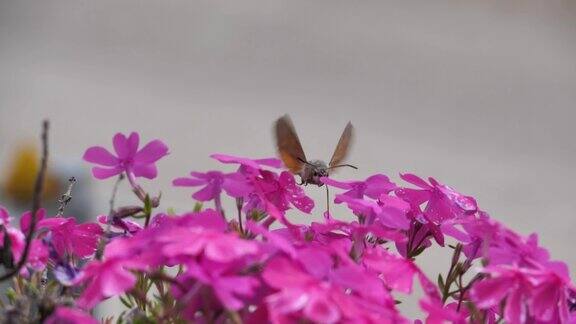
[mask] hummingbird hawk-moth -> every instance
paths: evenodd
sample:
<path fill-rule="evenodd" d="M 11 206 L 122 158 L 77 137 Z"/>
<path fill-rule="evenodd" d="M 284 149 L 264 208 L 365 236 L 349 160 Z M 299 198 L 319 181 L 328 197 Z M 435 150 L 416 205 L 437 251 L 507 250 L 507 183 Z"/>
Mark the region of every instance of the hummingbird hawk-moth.
<path fill-rule="evenodd" d="M 350 164 L 341 164 L 346 158 L 350 148 L 353 136 L 353 126 L 349 121 L 340 138 L 330 161 L 327 165 L 323 160 L 314 160 L 308 161 L 306 157 L 292 121 L 288 115 L 284 115 L 275 122 L 275 127 L 276 146 L 281 159 L 289 170 L 294 174 L 298 174 L 301 179 L 301 185 L 314 184 L 321 187 L 323 184 L 320 180 L 321 177 L 325 177 L 329 175 L 330 170 L 341 167 L 346 166 L 358 169 Z"/>

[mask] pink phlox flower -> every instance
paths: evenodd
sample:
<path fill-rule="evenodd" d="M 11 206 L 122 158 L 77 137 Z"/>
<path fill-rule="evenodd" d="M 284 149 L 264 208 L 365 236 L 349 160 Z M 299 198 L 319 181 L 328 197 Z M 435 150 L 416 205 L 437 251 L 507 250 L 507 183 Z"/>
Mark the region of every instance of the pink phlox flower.
<path fill-rule="evenodd" d="M 384 282 L 390 289 L 409 294 L 412 292 L 412 285 L 414 276 L 416 275 L 426 296 L 431 299 L 440 300 L 440 296 L 438 289 L 412 261 L 397 255 L 392 254 L 381 247 L 374 247 L 366 250 L 361 261 L 368 269 L 377 273 L 382 276 Z"/>
<path fill-rule="evenodd" d="M 292 205 L 298 209 L 306 213 L 310 213 L 314 206 L 314 201 L 305 194 L 302 188 L 296 185 L 293 175 L 285 171 L 278 175 L 270 171 L 262 170 L 259 176 L 252 178 L 254 186 L 254 191 L 248 195 L 242 210 L 248 215 L 257 212 L 265 213 L 289 227 L 293 226 L 287 219 L 285 213 Z"/>
<path fill-rule="evenodd" d="M 345 235 L 352 240 L 365 238 L 369 234 L 377 238 L 382 239 L 387 241 L 402 242 L 406 240 L 405 234 L 397 230 L 389 228 L 380 223 L 366 224 L 361 224 L 357 221 L 347 222 L 331 219 L 323 223 L 314 222 L 311 224 L 311 228 L 315 233 L 325 235 L 330 233 L 333 234 L 340 233 Z"/>
<path fill-rule="evenodd" d="M 345 288 L 326 280 L 320 280 L 315 276 L 308 273 L 300 266 L 293 261 L 283 257 L 277 257 L 270 261 L 266 266 L 262 275 L 265 282 L 276 291 L 266 297 L 266 301 L 272 322 L 291 319 L 295 320 L 302 318 L 318 323 L 354 322 L 361 323 L 379 323 L 402 322 L 393 305 L 385 305 L 361 298 L 354 294 L 345 294 Z M 341 273 L 334 274 L 332 279 L 346 285 L 350 285 L 355 289 L 365 288 L 362 282 L 353 282 L 350 277 L 358 272 L 352 272 L 348 269 L 343 269 Z M 373 287 L 370 291 L 374 291 Z"/>
<path fill-rule="evenodd" d="M 568 275 L 568 270 L 565 264 L 558 262 L 551 262 L 538 269 L 521 268 L 515 265 L 492 265 L 480 270 L 490 276 L 473 285 L 469 295 L 478 308 L 485 309 L 499 307 L 501 302 L 505 301 L 503 316 L 506 323 L 523 323 L 527 321 L 550 322 L 563 322 L 569 319 L 568 294 L 573 287 Z"/>
<path fill-rule="evenodd" d="M 122 266 L 128 269 L 146 271 L 150 271 L 166 264 L 167 258 L 160 252 L 163 245 L 155 239 L 164 228 L 153 228 L 149 227 L 132 236 L 126 237 L 117 237 L 111 240 L 106 246 L 103 257 L 104 260 L 108 260 L 117 259 L 122 260 Z"/>
<path fill-rule="evenodd" d="M 467 257 L 471 258 L 484 257 L 488 259 L 491 265 L 504 264 L 518 265 L 524 267 L 533 267 L 548 262 L 550 257 L 549 252 L 538 245 L 538 238 L 537 234 L 532 234 L 527 237 L 522 236 L 506 227 L 500 223 L 491 219 L 485 212 L 480 211 L 477 216 L 470 216 L 462 219 L 461 225 L 465 236 L 461 242 L 465 243 L 463 251 Z"/>
<path fill-rule="evenodd" d="M 337 305 L 330 297 L 330 288 L 329 284 L 321 284 L 313 277 L 305 273 L 296 265 L 284 258 L 275 258 L 268 263 L 262 275 L 265 282 L 273 288 L 279 291 L 266 297 L 270 314 L 286 315 L 293 313 L 302 313 L 304 318 L 320 323 L 335 323 L 340 320 L 342 315 Z"/>
<path fill-rule="evenodd" d="M 31 214 L 31 212 L 24 212 L 20 220 L 21 224 L 24 223 L 24 229 L 27 231 L 20 230 L 10 225 L 11 218 L 8 213 L 4 208 L 0 207 L 0 217 L 4 230 L 0 231 L 0 248 L 4 248 L 5 238 L 4 234 L 7 234 L 10 241 L 10 247 L 14 263 L 19 262 L 24 251 L 26 237 L 28 230 Z M 48 261 L 49 252 L 46 246 L 41 239 L 36 238 L 32 240 L 27 260 L 26 266 L 21 269 L 20 275 L 27 277 L 29 274 L 29 269 L 36 271 L 44 270 Z M 42 219 L 45 214 L 45 209 L 39 209 L 37 213 L 37 219 Z"/>
<path fill-rule="evenodd" d="M 455 239 L 459 242 L 466 245 L 472 242 L 474 237 L 467 233 L 463 226 L 466 224 L 477 221 L 475 215 L 467 215 L 460 217 L 446 220 L 440 224 L 439 228 L 442 234 L 449 236 Z"/>
<path fill-rule="evenodd" d="M 279 176 L 272 172 L 268 171 L 262 171 L 260 177 L 254 179 L 256 193 L 257 197 L 260 201 L 269 202 L 278 208 L 281 213 L 289 209 L 291 204 L 301 211 L 309 214 L 312 210 L 314 206 L 314 201 L 306 195 L 301 187 L 296 184 L 294 177 L 289 171 L 283 171 Z M 261 205 L 259 209 L 262 209 Z"/>
<path fill-rule="evenodd" d="M 0 207 L 0 218 L 2 219 L 4 230 L 0 232 L 0 247 L 4 247 L 5 239 L 5 232 L 10 240 L 10 247 L 14 263 L 15 262 L 19 262 L 24 251 L 26 238 L 29 228 L 29 224 L 31 216 L 31 212 L 26 212 L 22 214 L 20 221 L 21 229 L 18 229 L 10 225 L 11 218 L 6 210 Z M 31 268 L 35 270 L 43 270 L 48 260 L 48 250 L 40 239 L 33 239 L 31 245 L 26 266 L 22 269 L 21 274 L 26 275 L 28 274 L 27 267 Z M 41 208 L 38 211 L 36 215 L 38 220 L 42 220 L 45 214 L 45 210 Z M 24 226 L 22 230 L 22 225 Z"/>
<path fill-rule="evenodd" d="M 46 214 L 44 209 L 40 209 L 36 216 L 37 226 L 36 228 L 42 237 L 45 235 L 42 230 L 50 232 L 50 242 L 60 256 L 69 253 L 80 258 L 89 256 L 94 253 L 100 237 L 103 233 L 102 227 L 94 223 L 77 224 L 75 218 L 71 217 L 67 218 L 63 217 L 44 218 Z M 31 212 L 24 212 L 20 220 L 20 224 L 22 231 L 26 233 L 29 229 L 31 221 Z"/>
<path fill-rule="evenodd" d="M 84 324 L 98 324 L 99 322 L 88 314 L 79 309 L 62 306 L 58 306 L 54 312 L 45 320 L 44 324 L 75 324 L 79 323 Z"/>
<path fill-rule="evenodd" d="M 394 255 L 381 248 L 372 248 L 365 250 L 362 260 L 362 263 L 369 269 L 377 273 L 381 274 L 385 283 L 390 289 L 402 292 L 408 294 L 412 292 L 412 284 L 414 276 L 419 272 L 419 270 L 414 263 L 409 260 Z"/>
<path fill-rule="evenodd" d="M 176 258 L 182 256 L 197 256 L 201 255 L 210 260 L 220 262 L 228 262 L 250 255 L 254 255 L 259 251 L 258 246 L 255 242 L 244 240 L 231 233 L 224 233 L 212 231 L 201 228 L 183 228 L 179 227 L 160 234 L 155 240 L 163 244 L 161 251 L 163 255 L 169 258 Z"/>
<path fill-rule="evenodd" d="M 18 262 L 22 256 L 24 250 L 25 244 L 25 234 L 19 230 L 15 228 L 10 226 L 11 227 L 5 227 L 4 230 L 0 231 L 0 247 L 3 248 L 6 239 L 5 237 L 6 233 L 8 236 L 10 248 L 14 262 Z"/>
<path fill-rule="evenodd" d="M 567 266 L 564 262 L 555 261 L 551 261 L 541 266 L 542 273 L 535 277 L 540 277 L 533 281 L 537 284 L 534 289 L 530 304 L 531 314 L 540 321 L 545 322 L 568 322 L 570 317 L 570 306 L 569 304 L 570 294 L 575 288 L 569 276 L 569 270 Z"/>
<path fill-rule="evenodd" d="M 30 250 L 27 261 L 27 267 L 37 271 L 43 270 L 46 266 L 49 260 L 49 250 L 42 240 L 38 239 L 33 239 L 31 245 Z"/>
<path fill-rule="evenodd" d="M 261 235 L 272 248 L 276 251 L 282 251 L 294 259 L 297 255 L 296 250 L 292 244 L 287 238 L 280 234 L 265 228 L 262 225 L 251 220 L 246 221 L 246 228 L 252 233 L 257 235 Z"/>
<path fill-rule="evenodd" d="M 297 226 L 293 225 L 277 229 L 269 232 L 275 236 L 275 241 L 280 241 L 283 246 L 281 249 L 288 255 L 294 259 L 299 259 L 299 253 L 295 250 L 302 249 L 311 249 L 318 251 L 315 253 L 329 254 L 332 258 L 336 258 L 340 263 L 345 264 L 354 262 L 349 255 L 352 242 L 346 234 L 340 233 L 329 232 L 331 229 L 325 232 L 315 230 L 313 227 L 305 226 Z"/>
<path fill-rule="evenodd" d="M 205 210 L 198 212 L 187 213 L 179 217 L 173 217 L 169 218 L 176 226 L 183 227 L 195 227 L 217 231 L 222 232 L 226 232 L 228 228 L 228 223 L 213 209 L 205 209 Z"/>
<path fill-rule="evenodd" d="M 355 198 L 341 194 L 336 196 L 339 201 L 347 204 L 348 207 L 357 215 L 364 219 L 363 223 L 368 224 L 372 224 L 375 222 L 379 222 L 383 225 L 390 228 L 408 230 L 410 223 L 406 213 L 409 211 L 409 205 L 398 198 L 386 195 L 382 195 L 378 202 Z"/>
<path fill-rule="evenodd" d="M 204 260 L 199 263 L 189 261 L 186 265 L 186 272 L 178 277 L 179 281 L 186 285 L 188 279 L 193 278 L 203 285 L 209 286 L 222 305 L 228 309 L 235 310 L 241 309 L 245 305 L 245 301 L 255 293 L 255 289 L 260 285 L 259 280 L 250 276 L 239 275 L 237 269 L 228 265 L 207 260 Z M 172 289 L 180 290 L 180 287 L 175 285 Z M 176 295 L 181 295 L 186 293 L 179 291 Z"/>
<path fill-rule="evenodd" d="M 335 268 L 331 271 L 330 276 L 331 281 L 341 287 L 349 289 L 368 301 L 369 300 L 376 303 L 385 303 L 390 307 L 394 307 L 394 300 L 385 288 L 383 282 L 371 272 L 369 272 L 362 266 L 352 263 Z"/>
<path fill-rule="evenodd" d="M 202 256 L 213 261 L 220 262 L 227 262 L 258 253 L 259 249 L 257 242 L 242 239 L 234 233 L 226 233 L 227 224 L 213 209 L 201 212 L 188 214 L 168 220 L 161 226 L 157 227 L 153 237 L 153 241 L 161 245 L 160 250 L 163 255 L 169 258 L 177 258 L 180 256 Z M 144 231 L 139 233 L 139 236 L 148 234 Z"/>
<path fill-rule="evenodd" d="M 290 172 L 284 171 L 280 174 L 278 181 L 279 187 L 277 193 L 284 196 L 288 201 L 298 209 L 306 213 L 310 213 L 314 207 L 314 201 L 306 195 L 301 187 L 296 184 L 294 177 Z"/>
<path fill-rule="evenodd" d="M 115 217 L 111 217 L 110 226 L 115 229 L 123 231 L 130 234 L 134 234 L 142 230 L 144 228 L 136 222 L 126 219 Z M 99 215 L 97 218 L 98 222 L 103 225 L 108 225 L 108 215 Z"/>
<path fill-rule="evenodd" d="M 157 175 L 157 169 L 155 163 L 160 159 L 168 154 L 168 148 L 161 140 L 153 140 L 139 150 L 139 134 L 133 131 L 127 138 L 124 134 L 118 133 L 113 137 L 113 144 L 116 156 L 103 147 L 99 146 L 94 146 L 87 149 L 83 157 L 85 161 L 99 165 L 92 168 L 92 172 L 95 178 L 100 179 L 104 179 L 126 172 L 129 177 L 143 177 L 149 179 L 154 179 Z"/>
<path fill-rule="evenodd" d="M 76 302 L 78 306 L 85 309 L 91 309 L 104 299 L 122 294 L 132 288 L 136 282 L 136 278 L 134 274 L 125 267 L 125 260 L 121 258 L 112 258 L 102 261 L 95 260 L 89 263 L 79 276 L 77 284 L 86 283 L 86 287 Z"/>
<path fill-rule="evenodd" d="M 324 184 L 341 189 L 348 190 L 342 194 L 355 198 L 362 199 L 366 196 L 376 200 L 383 194 L 387 194 L 397 188 L 395 184 L 389 180 L 387 176 L 381 174 L 377 174 L 367 178 L 363 181 L 339 181 L 326 177 L 321 178 L 321 180 Z M 337 204 L 340 201 L 336 200 Z"/>
<path fill-rule="evenodd" d="M 235 198 L 245 196 L 253 190 L 252 187 L 245 176 L 236 172 L 226 174 L 218 171 L 210 171 L 205 173 L 195 172 L 190 172 L 191 178 L 178 178 L 173 181 L 173 185 L 179 187 L 192 187 L 203 186 L 203 188 L 193 194 L 192 196 L 195 200 L 202 201 L 209 201 L 219 198 L 223 190 L 230 196 Z"/>
<path fill-rule="evenodd" d="M 447 305 L 443 305 L 441 301 L 434 299 L 424 298 L 420 300 L 419 304 L 422 310 L 429 314 L 426 319 L 426 324 L 443 324 L 445 323 L 462 324 L 468 323 L 467 319 L 469 315 L 467 308 L 463 305 L 458 311 L 457 307 L 457 303 L 451 303 Z"/>
<path fill-rule="evenodd" d="M 414 209 L 419 209 L 423 203 L 427 203 L 424 212 L 425 217 L 434 223 L 439 224 L 445 220 L 467 214 L 472 214 L 476 212 L 478 208 L 474 198 L 460 194 L 453 189 L 436 181 L 435 179 L 429 178 L 430 184 L 419 177 L 415 175 L 407 173 L 408 174 L 399 174 L 402 179 L 418 187 L 420 189 L 399 188 L 395 191 L 396 195 L 410 203 Z"/>
<path fill-rule="evenodd" d="M 263 167 L 269 167 L 278 169 L 282 167 L 282 163 L 279 159 L 275 158 L 252 159 L 222 154 L 213 154 L 209 156 L 215 159 L 222 163 L 227 164 L 239 164 L 239 171 L 244 174 L 257 174 L 259 170 L 263 170 Z"/>
<path fill-rule="evenodd" d="M 498 267 L 490 267 L 483 270 L 484 273 L 489 273 L 491 277 L 475 283 L 470 291 L 470 296 L 475 305 L 481 309 L 486 309 L 496 307 L 506 298 L 506 305 L 504 311 L 504 318 L 507 323 L 524 323 L 527 319 L 526 308 L 524 303 L 531 287 L 530 283 L 520 270 L 506 266 L 500 266 Z"/>
<path fill-rule="evenodd" d="M 158 252 L 158 248 L 154 243 L 154 236 L 156 228 L 144 230 L 132 237 L 127 237 L 117 238 L 108 243 L 104 252 L 102 261 L 96 260 L 92 260 L 81 272 L 74 281 L 74 285 L 87 284 L 76 304 L 85 309 L 91 309 L 102 300 L 110 297 L 119 295 L 131 289 L 136 282 L 136 278 L 132 270 L 147 271 L 151 271 L 164 264 L 166 259 Z"/>
<path fill-rule="evenodd" d="M 310 227 L 310 232 L 312 232 L 315 240 L 331 248 L 337 255 L 349 255 L 353 249 L 352 253 L 357 256 L 361 255 L 366 245 L 366 239 L 369 235 L 372 239 L 376 239 L 390 241 L 400 244 L 406 241 L 406 235 L 401 231 L 388 228 L 380 223 L 366 224 L 361 224 L 356 221 L 348 222 L 339 221 L 331 218 L 327 218 L 324 223 L 313 222 Z M 340 258 L 345 261 L 349 258 Z"/>
<path fill-rule="evenodd" d="M 429 222 L 421 223 L 418 221 L 414 220 L 410 222 L 410 227 L 406 233 L 406 239 L 401 241 L 395 241 L 396 250 L 404 257 L 408 257 L 409 252 L 411 257 L 415 256 L 415 251 L 422 251 L 432 245 L 431 239 L 433 238 L 440 246 L 444 246 L 444 237 L 438 226 Z"/>
<path fill-rule="evenodd" d="M 59 255 L 63 256 L 66 254 L 70 254 L 80 258 L 87 257 L 93 254 L 96 250 L 100 238 L 103 233 L 102 228 L 97 224 L 92 223 L 76 224 L 75 218 L 53 217 L 54 218 L 41 219 L 38 223 L 38 229 L 47 229 L 50 233 L 50 241 Z"/>
<path fill-rule="evenodd" d="M 499 223 L 492 220 L 486 212 L 480 211 L 475 216 L 467 217 L 460 223 L 460 225 L 466 234 L 467 238 L 461 241 L 464 245 L 463 251 L 466 256 L 467 257 L 472 259 L 480 257 L 487 257 L 488 249 L 494 242 L 498 242 L 504 227 Z"/>
<path fill-rule="evenodd" d="M 30 225 L 32 220 L 32 212 L 30 211 L 26 211 L 21 215 L 20 220 L 20 228 L 23 233 L 27 233 L 29 230 Z M 36 216 L 36 220 L 37 224 L 45 218 L 46 214 L 45 208 L 41 208 L 37 211 Z"/>
<path fill-rule="evenodd" d="M 547 262 L 549 260 L 550 256 L 548 251 L 538 245 L 538 238 L 537 234 L 532 234 L 525 238 L 514 232 L 506 228 L 503 228 L 495 240 L 491 241 L 487 253 L 487 257 L 490 261 L 490 265 L 503 264 L 516 264 L 520 266 L 530 266 Z"/>

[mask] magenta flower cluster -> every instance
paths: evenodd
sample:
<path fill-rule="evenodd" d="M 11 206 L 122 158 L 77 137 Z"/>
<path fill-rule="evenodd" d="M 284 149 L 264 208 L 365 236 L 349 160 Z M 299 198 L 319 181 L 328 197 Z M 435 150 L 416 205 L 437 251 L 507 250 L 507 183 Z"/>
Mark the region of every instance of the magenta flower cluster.
<path fill-rule="evenodd" d="M 550 259 L 548 251 L 539 245 L 537 235 L 522 236 L 492 218 L 480 208 L 474 198 L 464 195 L 432 178 L 425 180 L 411 173 L 400 174 L 401 183 L 394 183 L 384 174 L 375 174 L 364 180 L 344 181 L 323 177 L 322 182 L 336 193 L 330 203 L 344 205 L 333 213 L 327 212 L 325 202 L 314 202 L 277 159 L 253 159 L 217 154 L 211 155 L 226 171 L 191 172 L 189 176 L 174 179 L 173 186 L 192 188 L 192 198 L 198 202 L 194 210 L 177 213 L 169 209 L 159 211 L 160 197 L 150 197 L 137 182 L 138 177 L 153 179 L 157 176 L 156 162 L 168 154 L 168 147 L 157 139 L 139 149 L 139 134 L 131 133 L 128 137 L 118 133 L 113 140 L 115 155 L 102 147 L 90 147 L 83 158 L 94 164 L 93 175 L 98 179 L 124 175 L 140 201 L 139 205 L 118 207 L 98 218 L 98 223 L 78 224 L 73 217 L 47 217 L 42 209 L 37 216 L 37 230 L 26 265 L 18 276 L 24 281 L 44 276 L 56 282 L 73 299 L 56 303 L 46 321 L 50 323 L 97 322 L 88 314 L 102 301 L 115 296 L 125 305 L 126 311 L 119 316 L 122 321 L 225 323 L 502 323 L 576 323 L 576 288 L 570 278 L 567 264 Z M 8 244 L 15 263 L 22 256 L 25 234 L 31 223 L 31 213 L 23 214 L 19 226 L 12 225 L 8 212 L 0 208 L 1 244 Z M 418 256 L 433 246 L 443 247 L 452 257 L 444 274 L 425 274 L 418 265 Z M 419 299 L 421 317 L 409 318 L 400 312 L 398 305 L 416 290 L 414 281 L 424 293 Z M 320 215 L 321 221 L 299 224 L 293 221 L 300 213 Z M 237 210 L 224 210 L 225 200 L 232 201 Z"/>

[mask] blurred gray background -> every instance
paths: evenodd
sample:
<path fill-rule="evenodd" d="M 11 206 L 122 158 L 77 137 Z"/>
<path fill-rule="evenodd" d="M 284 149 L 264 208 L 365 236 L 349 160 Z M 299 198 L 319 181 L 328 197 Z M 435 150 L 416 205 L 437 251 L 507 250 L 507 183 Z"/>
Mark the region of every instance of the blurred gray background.
<path fill-rule="evenodd" d="M 433 176 L 464 193 L 475 196 L 484 210 L 524 235 L 536 231 L 555 258 L 566 260 L 575 272 L 576 188 L 576 133 L 574 126 L 576 95 L 576 1 L 410 0 L 349 1 L 329 0 L 125 0 L 45 0 L 0 0 L 0 172 L 6 175 L 11 155 L 22 140 L 36 139 L 42 117 L 52 121 L 51 141 L 52 165 L 77 165 L 63 172 L 86 177 L 90 169 L 79 160 L 87 146 L 99 144 L 110 147 L 114 132 L 138 130 L 145 141 L 158 137 L 168 143 L 172 153 L 159 163 L 160 178 L 143 186 L 163 192 L 163 205 L 181 211 L 191 207 L 190 190 L 170 188 L 170 181 L 191 171 L 221 167 L 207 156 L 216 152 L 255 157 L 273 156 L 271 122 L 286 112 L 292 115 L 308 156 L 328 159 L 345 122 L 352 119 L 358 133 L 350 161 L 360 167 L 358 171 L 344 170 L 336 177 L 344 179 L 383 172 L 398 181 L 398 172 L 410 171 L 423 176 Z M 91 217 L 104 212 L 113 181 L 83 181 L 76 186 L 90 189 Z M 420 259 L 432 276 L 446 268 L 433 257 Z M 323 191 L 308 186 L 307 190 L 313 197 L 322 197 Z M 134 202 L 126 189 L 119 200 Z"/>

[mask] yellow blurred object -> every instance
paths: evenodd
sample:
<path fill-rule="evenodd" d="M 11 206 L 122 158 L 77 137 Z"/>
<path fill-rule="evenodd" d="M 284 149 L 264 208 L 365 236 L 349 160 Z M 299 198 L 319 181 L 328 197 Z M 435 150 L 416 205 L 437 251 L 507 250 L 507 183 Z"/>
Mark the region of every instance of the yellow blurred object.
<path fill-rule="evenodd" d="M 25 204 L 31 201 L 39 165 L 39 152 L 37 146 L 32 144 L 28 143 L 23 145 L 18 146 L 7 171 L 7 175 L 3 184 L 3 194 L 18 203 Z M 57 197 L 59 185 L 58 179 L 51 172 L 49 167 L 46 174 L 43 194 L 45 199 L 53 199 Z"/>

